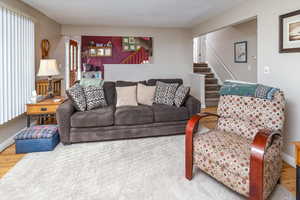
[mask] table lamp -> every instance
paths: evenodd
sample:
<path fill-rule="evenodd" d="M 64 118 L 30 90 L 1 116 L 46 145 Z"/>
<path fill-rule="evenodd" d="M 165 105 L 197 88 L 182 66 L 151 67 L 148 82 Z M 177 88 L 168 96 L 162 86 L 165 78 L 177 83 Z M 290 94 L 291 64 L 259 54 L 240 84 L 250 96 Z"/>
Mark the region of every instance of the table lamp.
<path fill-rule="evenodd" d="M 55 59 L 43 59 L 40 61 L 40 65 L 39 70 L 37 76 L 47 76 L 48 78 L 48 93 L 47 98 L 52 98 L 53 96 L 52 78 L 52 76 L 55 76 L 60 74 L 59 70 L 58 69 L 57 63 Z"/>

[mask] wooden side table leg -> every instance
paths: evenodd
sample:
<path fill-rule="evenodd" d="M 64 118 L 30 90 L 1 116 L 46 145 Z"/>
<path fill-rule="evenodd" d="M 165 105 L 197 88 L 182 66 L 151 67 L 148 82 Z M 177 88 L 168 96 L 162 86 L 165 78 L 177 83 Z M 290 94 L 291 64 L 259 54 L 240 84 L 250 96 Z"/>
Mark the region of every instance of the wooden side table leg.
<path fill-rule="evenodd" d="M 300 166 L 298 165 L 297 164 L 296 171 L 296 200 L 300 200 Z"/>
<path fill-rule="evenodd" d="M 30 115 L 27 115 L 27 127 L 30 127 Z"/>

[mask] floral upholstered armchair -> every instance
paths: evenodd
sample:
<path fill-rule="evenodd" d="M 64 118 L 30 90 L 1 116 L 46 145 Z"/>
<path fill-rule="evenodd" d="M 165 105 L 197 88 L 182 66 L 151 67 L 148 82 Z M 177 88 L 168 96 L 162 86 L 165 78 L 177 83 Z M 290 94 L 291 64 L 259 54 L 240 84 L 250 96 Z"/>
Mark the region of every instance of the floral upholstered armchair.
<path fill-rule="evenodd" d="M 282 143 L 282 130 L 284 122 L 284 117 L 285 101 L 283 93 L 277 90 L 274 94 L 272 99 L 265 99 L 252 96 L 222 95 L 219 102 L 217 114 L 204 113 L 193 116 L 189 121 L 186 128 L 186 179 L 192 180 L 193 166 L 199 167 L 203 171 L 216 179 L 233 190 L 247 197 L 251 200 L 262 200 L 267 198 L 275 187 L 280 178 L 282 163 L 281 155 Z M 202 134 L 193 134 L 197 131 L 199 120 L 209 116 L 214 116 L 218 118 L 218 122 L 215 129 Z"/>

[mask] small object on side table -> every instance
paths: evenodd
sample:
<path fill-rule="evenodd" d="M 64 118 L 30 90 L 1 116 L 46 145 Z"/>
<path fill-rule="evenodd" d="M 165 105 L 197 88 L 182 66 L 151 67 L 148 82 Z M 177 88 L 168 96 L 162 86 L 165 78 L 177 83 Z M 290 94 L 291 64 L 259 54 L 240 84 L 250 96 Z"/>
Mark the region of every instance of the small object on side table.
<path fill-rule="evenodd" d="M 23 153 L 39 152 L 46 151 L 52 151 L 56 146 L 59 142 L 59 138 L 58 127 L 57 125 L 41 125 L 37 126 L 33 126 L 29 128 L 26 128 L 20 131 L 15 137 L 16 149 L 16 154 Z"/>
<path fill-rule="evenodd" d="M 295 146 L 295 155 L 296 171 L 296 200 L 300 200 L 300 142 L 293 142 L 293 143 Z"/>
<path fill-rule="evenodd" d="M 37 103 L 34 103 L 26 104 L 27 123 L 27 127 L 30 127 L 30 122 L 31 116 L 38 116 L 55 115 L 56 113 L 56 111 L 59 105 L 64 102 L 65 98 L 61 97 L 57 96 L 59 97 L 47 98 Z"/>

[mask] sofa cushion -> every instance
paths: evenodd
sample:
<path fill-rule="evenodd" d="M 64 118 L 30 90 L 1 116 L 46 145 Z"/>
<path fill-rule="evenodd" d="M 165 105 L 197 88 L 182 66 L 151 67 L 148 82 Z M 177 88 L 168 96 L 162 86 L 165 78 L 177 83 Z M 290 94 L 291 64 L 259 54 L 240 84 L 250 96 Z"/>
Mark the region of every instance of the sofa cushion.
<path fill-rule="evenodd" d="M 104 92 L 107 104 L 110 105 L 115 105 L 116 103 L 116 95 L 115 82 L 112 82 L 108 81 L 103 84 L 103 86 Z"/>
<path fill-rule="evenodd" d="M 157 80 L 158 81 L 166 83 L 178 83 L 178 85 L 182 85 L 183 84 L 183 80 L 181 79 L 149 79 L 147 83 L 147 85 L 153 86 L 156 85 Z"/>
<path fill-rule="evenodd" d="M 85 127 L 91 127 L 108 126 L 113 125 L 114 119 L 114 108 L 113 106 L 109 106 L 107 107 L 99 108 L 88 111 L 82 112 L 78 112 L 74 113 L 71 117 L 71 127 L 78 127 L 76 128 Z"/>
<path fill-rule="evenodd" d="M 101 107 L 107 106 L 106 100 L 105 98 L 104 91 L 102 87 L 94 86 L 88 86 L 83 88 L 86 100 L 87 108 L 87 110 L 91 110 L 96 108 Z"/>
<path fill-rule="evenodd" d="M 161 104 L 170 105 L 170 106 L 174 104 L 174 99 L 178 85 L 177 83 L 169 83 L 171 84 L 165 83 L 158 81 L 156 85 L 155 95 L 154 99 L 154 103 L 159 104 Z"/>
<path fill-rule="evenodd" d="M 182 86 L 179 86 L 176 92 L 174 102 L 177 107 L 179 107 L 183 105 L 185 101 L 188 96 L 190 91 L 190 87 L 185 87 L 184 85 L 180 85 Z"/>
<path fill-rule="evenodd" d="M 156 86 L 149 86 L 142 84 L 138 83 L 137 88 L 137 101 L 139 104 L 146 105 L 152 105 L 154 101 L 154 97 L 156 88 Z"/>
<path fill-rule="evenodd" d="M 153 112 L 150 106 L 140 105 L 138 106 L 124 106 L 118 107 L 116 108 L 115 117 L 115 125 L 129 125 L 146 124 L 153 123 Z"/>
<path fill-rule="evenodd" d="M 83 89 L 77 82 L 76 84 L 72 86 L 72 87 L 67 90 L 66 91 L 67 95 L 71 101 L 73 105 L 77 110 L 81 111 L 85 111 L 86 109 L 86 101 Z"/>
<path fill-rule="evenodd" d="M 137 86 L 128 86 L 126 87 L 116 87 L 117 97 L 117 102 L 116 106 L 118 107 L 123 106 L 136 106 L 138 105 L 137 100 Z"/>
<path fill-rule="evenodd" d="M 171 106 L 159 104 L 153 104 L 152 108 L 154 113 L 154 121 L 157 122 L 163 122 L 180 121 L 187 120 L 189 117 L 188 109 L 185 107 L 181 107 Z"/>

